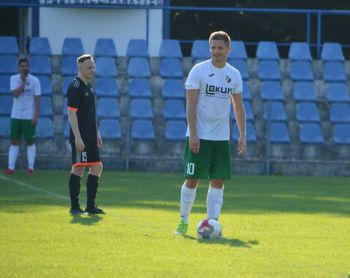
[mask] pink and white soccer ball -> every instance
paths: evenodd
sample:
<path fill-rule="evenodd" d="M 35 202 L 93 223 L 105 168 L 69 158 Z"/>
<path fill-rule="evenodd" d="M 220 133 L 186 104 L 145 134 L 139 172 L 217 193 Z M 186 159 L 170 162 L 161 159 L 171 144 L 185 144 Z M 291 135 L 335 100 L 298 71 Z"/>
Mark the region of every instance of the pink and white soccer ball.
<path fill-rule="evenodd" d="M 197 226 L 197 235 L 198 239 L 215 239 L 219 238 L 222 234 L 222 228 L 220 224 L 217 220 L 213 219 L 206 219 L 200 221 Z"/>

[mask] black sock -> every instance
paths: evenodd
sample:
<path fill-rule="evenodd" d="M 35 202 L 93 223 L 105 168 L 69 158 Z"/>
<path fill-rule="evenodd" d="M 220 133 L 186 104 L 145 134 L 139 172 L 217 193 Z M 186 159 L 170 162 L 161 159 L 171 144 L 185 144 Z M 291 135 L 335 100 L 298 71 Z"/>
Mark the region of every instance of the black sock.
<path fill-rule="evenodd" d="M 87 208 L 91 208 L 95 207 L 95 200 L 99 183 L 99 177 L 94 175 L 89 174 L 87 180 L 86 184 L 87 192 Z"/>
<path fill-rule="evenodd" d="M 71 207 L 72 209 L 76 209 L 79 208 L 79 203 L 80 185 L 80 181 L 81 177 L 71 173 L 69 180 L 69 190 L 71 203 Z"/>

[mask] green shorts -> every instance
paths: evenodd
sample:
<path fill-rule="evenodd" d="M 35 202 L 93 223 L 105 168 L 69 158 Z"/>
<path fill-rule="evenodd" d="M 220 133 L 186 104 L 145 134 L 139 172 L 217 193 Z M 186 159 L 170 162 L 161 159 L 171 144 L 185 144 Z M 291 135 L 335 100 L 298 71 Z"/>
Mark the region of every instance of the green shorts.
<path fill-rule="evenodd" d="M 12 119 L 11 120 L 11 129 L 10 136 L 11 140 L 20 140 L 23 134 L 23 136 L 26 141 L 32 141 L 34 140 L 36 136 L 35 125 L 32 125 L 32 120 Z"/>
<path fill-rule="evenodd" d="M 231 150 L 229 141 L 218 141 L 204 140 L 200 139 L 200 150 L 198 154 L 193 153 L 189 148 L 189 138 L 187 138 L 185 143 L 184 164 L 184 168 L 185 178 L 194 179 L 231 179 Z"/>

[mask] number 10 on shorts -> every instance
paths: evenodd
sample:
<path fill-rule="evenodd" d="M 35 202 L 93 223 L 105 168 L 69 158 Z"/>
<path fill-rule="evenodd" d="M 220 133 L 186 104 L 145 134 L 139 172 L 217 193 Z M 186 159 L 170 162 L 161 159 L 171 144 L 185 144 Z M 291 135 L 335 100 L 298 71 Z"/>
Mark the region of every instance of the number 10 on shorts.
<path fill-rule="evenodd" d="M 187 174 L 189 175 L 193 175 L 194 173 L 195 168 L 195 164 L 193 163 L 187 163 Z"/>

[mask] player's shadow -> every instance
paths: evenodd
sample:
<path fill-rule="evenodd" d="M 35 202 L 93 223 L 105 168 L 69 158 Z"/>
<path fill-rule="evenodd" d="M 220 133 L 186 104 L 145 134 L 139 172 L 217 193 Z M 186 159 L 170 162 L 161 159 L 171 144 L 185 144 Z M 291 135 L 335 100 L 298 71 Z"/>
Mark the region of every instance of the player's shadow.
<path fill-rule="evenodd" d="M 199 244 L 216 244 L 225 245 L 238 248 L 250 248 L 255 245 L 259 245 L 259 241 L 255 240 L 243 241 L 238 239 L 234 239 L 225 237 L 219 238 L 220 239 L 210 240 L 206 239 L 200 240 L 198 238 L 188 235 L 186 235 L 185 238 L 198 241 Z"/>
<path fill-rule="evenodd" d="M 93 214 L 79 214 L 75 215 L 72 215 L 70 223 L 73 224 L 77 224 L 86 225 L 88 226 L 93 225 L 100 221 L 102 218 L 101 216 Z"/>

